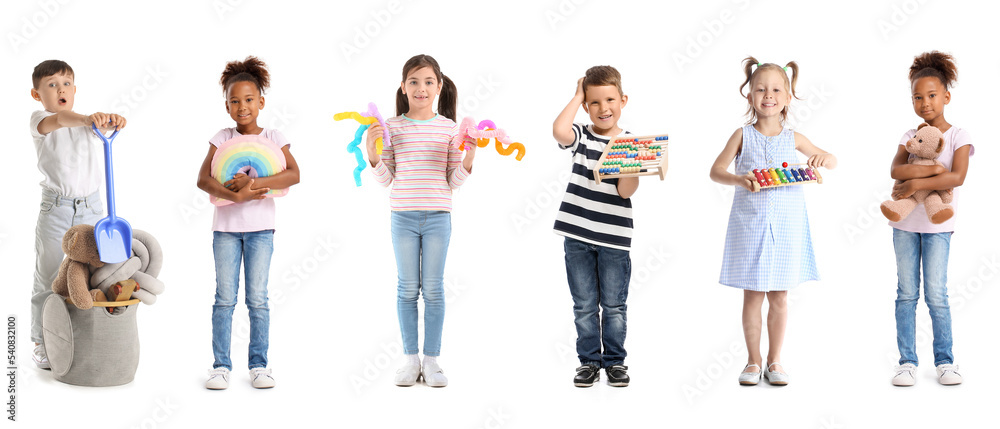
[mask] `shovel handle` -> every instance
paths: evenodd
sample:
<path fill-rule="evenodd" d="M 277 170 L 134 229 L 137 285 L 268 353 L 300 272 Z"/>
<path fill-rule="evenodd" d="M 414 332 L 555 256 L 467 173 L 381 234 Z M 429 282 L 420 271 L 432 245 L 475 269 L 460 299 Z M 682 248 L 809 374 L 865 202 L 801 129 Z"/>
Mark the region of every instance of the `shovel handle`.
<path fill-rule="evenodd" d="M 113 141 L 118 134 L 120 130 L 116 127 L 110 138 L 106 136 L 92 123 L 92 130 L 100 137 L 104 144 L 105 163 L 107 204 L 108 216 L 112 219 L 116 218 L 115 208 L 114 187 L 111 149 L 111 145 Z"/>

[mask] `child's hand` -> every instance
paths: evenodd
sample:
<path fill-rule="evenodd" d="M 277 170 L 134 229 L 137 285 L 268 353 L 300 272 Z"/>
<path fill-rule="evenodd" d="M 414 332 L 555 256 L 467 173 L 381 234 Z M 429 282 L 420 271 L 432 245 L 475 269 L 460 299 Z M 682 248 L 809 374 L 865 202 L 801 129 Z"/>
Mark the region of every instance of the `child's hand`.
<path fill-rule="evenodd" d="M 105 126 L 107 128 L 123 129 L 126 124 L 126 119 L 118 114 L 109 114 L 109 120 L 110 124 Z"/>
<path fill-rule="evenodd" d="M 739 176 L 741 180 L 736 185 L 741 186 L 751 193 L 755 192 L 753 184 L 753 179 L 748 176 Z"/>
<path fill-rule="evenodd" d="M 233 201 L 239 203 L 254 200 L 264 199 L 266 193 L 271 190 L 268 188 L 251 189 L 255 180 L 250 179 L 246 186 L 245 186 L 236 193 L 236 199 Z"/>
<path fill-rule="evenodd" d="M 807 161 L 807 165 L 812 168 L 826 167 L 835 159 L 832 154 L 825 153 L 823 154 L 818 154 L 810 156 Z"/>
<path fill-rule="evenodd" d="M 224 183 L 225 187 L 234 192 L 238 192 L 248 185 L 251 181 L 251 178 L 245 174 L 239 173 L 234 176 L 234 178 Z"/>
<path fill-rule="evenodd" d="M 899 200 L 908 198 L 914 194 L 918 190 L 913 183 L 913 180 L 908 180 L 894 186 L 893 189 L 892 196 L 893 200 Z"/>
<path fill-rule="evenodd" d="M 376 140 L 383 137 L 383 129 L 381 125 L 377 123 L 372 123 L 367 130 L 367 138 L 366 147 L 369 157 L 370 162 L 373 164 L 377 164 L 381 157 L 377 154 L 376 145 Z M 388 142 L 383 141 L 383 146 Z"/>
<path fill-rule="evenodd" d="M 121 129 L 125 127 L 126 121 L 124 117 L 116 114 L 109 114 L 101 112 L 96 112 L 95 114 L 89 115 L 87 121 L 91 123 L 98 128 L 102 130 L 112 129 L 114 128 Z"/>
<path fill-rule="evenodd" d="M 575 97 L 582 99 L 584 98 L 584 92 L 583 85 L 584 77 L 582 77 L 578 79 Z"/>

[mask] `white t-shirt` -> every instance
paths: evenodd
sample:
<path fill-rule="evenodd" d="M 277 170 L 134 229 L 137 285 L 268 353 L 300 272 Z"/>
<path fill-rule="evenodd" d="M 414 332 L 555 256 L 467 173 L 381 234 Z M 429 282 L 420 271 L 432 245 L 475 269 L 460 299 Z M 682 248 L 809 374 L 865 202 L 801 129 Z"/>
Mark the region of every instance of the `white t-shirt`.
<path fill-rule="evenodd" d="M 213 223 L 213 231 L 230 232 L 252 232 L 275 229 L 275 202 L 272 197 L 260 200 L 254 200 L 222 206 L 215 207 Z M 208 142 L 217 148 L 227 141 L 242 135 L 234 128 L 227 128 L 221 130 Z M 282 148 L 290 144 L 279 130 L 269 129 L 263 129 L 259 135 L 270 140 Z"/>
<path fill-rule="evenodd" d="M 99 191 L 103 185 L 103 143 L 90 127 L 59 128 L 45 135 L 39 134 L 38 125 L 43 119 L 55 113 L 41 110 L 33 112 L 30 119 L 30 131 L 33 138 L 38 160 L 38 168 L 45 178 L 40 184 L 62 196 L 69 197 L 85 197 Z"/>
<path fill-rule="evenodd" d="M 954 197 L 950 205 L 954 208 L 955 215 L 947 221 L 940 224 L 932 224 L 926 214 L 926 210 L 923 203 L 918 204 L 911 214 L 899 222 L 888 222 L 891 227 L 905 231 L 923 233 L 953 232 L 955 223 L 961 212 L 959 208 L 959 187 L 953 190 Z M 955 151 L 966 145 L 970 146 L 969 156 L 974 155 L 974 146 L 972 146 L 972 139 L 969 133 L 953 125 L 948 131 L 944 132 L 945 146 L 937 159 L 951 172 Z M 901 138 L 900 145 L 905 145 L 916 133 L 916 129 L 911 129 Z M 910 154 L 911 158 L 915 155 Z"/>

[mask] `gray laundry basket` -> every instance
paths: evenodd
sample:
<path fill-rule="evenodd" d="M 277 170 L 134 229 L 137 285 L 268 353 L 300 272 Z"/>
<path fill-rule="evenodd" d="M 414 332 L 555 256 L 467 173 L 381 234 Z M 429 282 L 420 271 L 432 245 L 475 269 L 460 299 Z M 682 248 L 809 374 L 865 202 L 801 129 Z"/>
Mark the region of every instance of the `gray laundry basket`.
<path fill-rule="evenodd" d="M 136 319 L 138 300 L 130 306 L 115 307 L 114 314 L 109 314 L 106 308 L 96 306 L 87 310 L 80 310 L 57 294 L 52 294 L 44 303 L 42 314 L 43 339 L 52 372 L 56 380 L 75 385 L 100 387 L 122 385 L 132 381 L 138 365 L 139 353 L 139 344 Z"/>

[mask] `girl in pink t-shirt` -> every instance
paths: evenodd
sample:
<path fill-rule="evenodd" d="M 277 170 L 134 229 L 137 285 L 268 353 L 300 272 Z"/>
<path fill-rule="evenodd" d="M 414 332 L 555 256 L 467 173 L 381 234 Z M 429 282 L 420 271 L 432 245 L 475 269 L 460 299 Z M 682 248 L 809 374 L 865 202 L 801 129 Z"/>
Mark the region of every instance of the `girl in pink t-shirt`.
<path fill-rule="evenodd" d="M 915 135 L 916 130 L 911 130 L 904 134 L 892 163 L 891 177 L 902 182 L 893 188 L 892 198 L 896 200 L 908 198 L 918 190 L 945 190 L 955 188 L 952 204 L 955 213 L 950 220 L 934 225 L 925 213 L 924 204 L 920 204 L 905 218 L 889 224 L 893 227 L 893 240 L 896 257 L 898 282 L 895 309 L 898 348 L 901 356 L 891 383 L 898 386 L 912 386 L 915 381 L 914 375 L 918 362 L 915 345 L 915 313 L 920 291 L 921 267 L 923 272 L 925 300 L 932 320 L 934 362 L 939 382 L 945 385 L 961 384 L 962 378 L 953 358 L 951 319 L 947 293 L 947 266 L 955 219 L 960 215 L 958 189 L 965 181 L 970 156 L 975 152 L 968 132 L 952 125 L 945 120 L 944 109 L 951 99 L 950 88 L 958 75 L 952 55 L 932 51 L 917 56 L 910 68 L 911 98 L 914 111 L 924 122 L 944 132 L 945 146 L 938 159 L 945 165 L 912 165 L 906 163 L 910 156 L 905 147 L 906 142 Z"/>
<path fill-rule="evenodd" d="M 249 312 L 250 328 L 249 361 L 251 384 L 256 388 L 270 388 L 276 384 L 267 365 L 267 356 L 269 337 L 269 314 L 267 292 L 268 275 L 273 246 L 275 208 L 273 199 L 265 199 L 265 195 L 272 189 L 285 189 L 299 182 L 299 169 L 289 150 L 289 143 L 279 131 L 258 126 L 257 117 L 265 102 L 263 93 L 269 86 L 269 74 L 263 61 L 251 56 L 245 60 L 228 62 L 220 80 L 226 99 L 226 110 L 236 123 L 235 127 L 221 130 L 209 141 L 210 147 L 199 173 L 198 187 L 213 196 L 235 202 L 233 204 L 216 208 L 213 223 L 214 237 L 213 242 L 217 287 L 212 316 L 213 335 L 212 344 L 215 361 L 206 384 L 207 389 L 226 389 L 229 382 L 232 315 L 237 301 L 241 261 L 245 266 L 246 304 Z M 218 146 L 233 138 L 245 135 L 259 135 L 272 141 L 280 147 L 286 159 L 286 169 L 272 176 L 253 178 L 241 173 L 222 184 L 211 176 L 211 165 Z"/>

